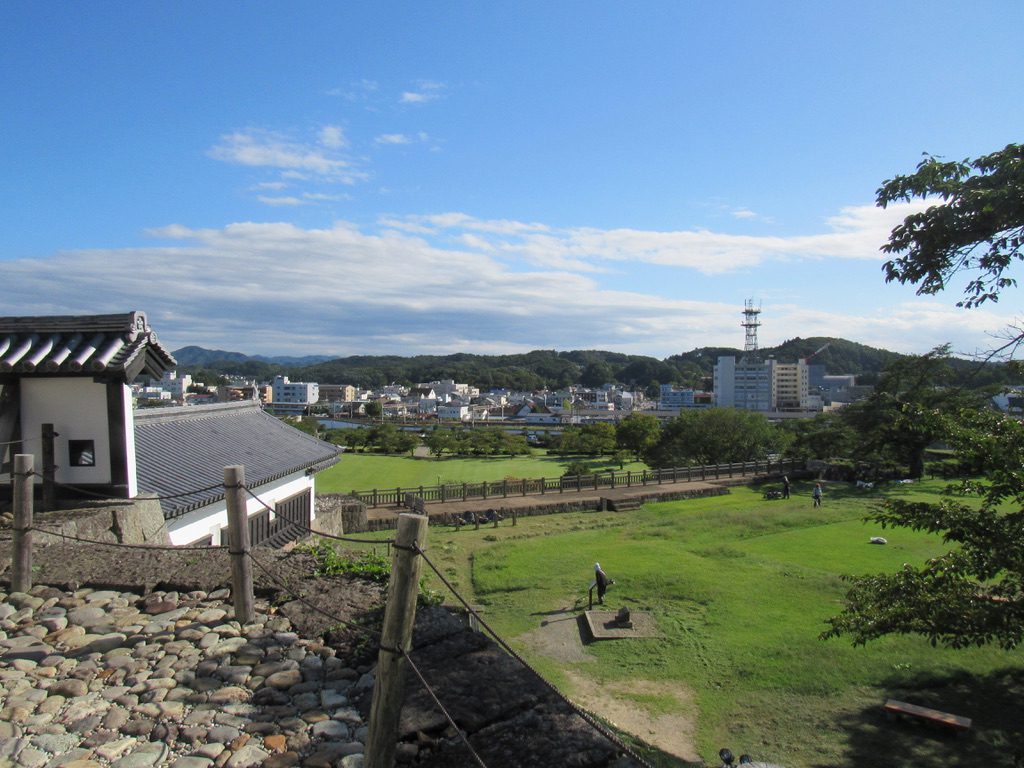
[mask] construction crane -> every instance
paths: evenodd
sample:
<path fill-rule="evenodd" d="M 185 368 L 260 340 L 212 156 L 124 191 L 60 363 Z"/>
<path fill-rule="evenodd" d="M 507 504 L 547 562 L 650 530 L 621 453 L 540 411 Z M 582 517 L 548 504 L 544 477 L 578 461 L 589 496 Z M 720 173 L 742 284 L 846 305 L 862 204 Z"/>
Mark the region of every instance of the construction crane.
<path fill-rule="evenodd" d="M 830 342 L 826 342 L 824 345 L 819 348 L 809 355 L 803 358 L 803 361 L 805 364 L 809 364 L 812 358 L 816 357 L 819 354 L 824 351 L 830 346 Z"/>

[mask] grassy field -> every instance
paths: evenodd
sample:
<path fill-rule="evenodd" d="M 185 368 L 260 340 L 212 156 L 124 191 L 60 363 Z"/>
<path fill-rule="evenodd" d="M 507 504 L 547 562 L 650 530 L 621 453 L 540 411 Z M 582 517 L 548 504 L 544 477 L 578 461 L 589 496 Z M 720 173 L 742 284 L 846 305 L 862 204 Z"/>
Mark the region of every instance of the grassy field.
<path fill-rule="evenodd" d="M 1024 653 L 990 648 L 944 650 L 916 637 L 892 637 L 856 649 L 846 640 L 819 641 L 826 618 L 838 611 L 845 590 L 841 575 L 891 571 L 938 553 L 943 545 L 935 537 L 903 530 L 884 530 L 861 522 L 866 511 L 886 493 L 934 499 L 940 485 L 927 483 L 864 493 L 841 486 L 827 486 L 824 507 L 813 510 L 806 485 L 789 501 L 766 501 L 751 489 L 739 488 L 723 497 L 648 505 L 638 512 L 564 514 L 520 519 L 518 526 L 457 531 L 432 527 L 429 544 L 433 559 L 466 597 L 484 609 L 487 620 L 553 682 L 572 696 L 574 675 L 604 685 L 653 680 L 676 683 L 692 692 L 698 753 L 710 763 L 721 745 L 787 766 L 1013 766 L 1013 753 L 1024 741 Z M 661 638 L 592 643 L 586 649 L 599 663 L 566 664 L 532 653 L 521 638 L 559 610 L 583 607 L 595 560 L 617 581 L 608 593 L 609 609 L 624 606 L 653 613 Z M 973 733 L 960 739 L 908 723 L 889 723 L 881 715 L 881 704 L 891 696 L 975 718 Z M 637 695 L 635 705 L 657 711 L 674 705 L 671 698 Z M 653 758 L 657 765 L 684 765 L 664 755 Z M 884 547 L 867 543 L 876 534 L 890 540 Z"/>
<path fill-rule="evenodd" d="M 352 490 L 365 490 L 401 487 L 432 486 L 444 483 L 499 481 L 507 477 L 522 478 L 561 477 L 571 460 L 550 456 L 539 450 L 534 455 L 511 458 L 487 458 L 477 459 L 392 456 L 356 453 L 343 455 L 339 463 L 317 475 L 316 481 L 318 493 L 346 493 Z M 584 460 L 594 470 L 619 469 L 619 465 L 608 458 Z M 624 469 L 639 469 L 646 467 L 640 463 L 626 463 Z"/>

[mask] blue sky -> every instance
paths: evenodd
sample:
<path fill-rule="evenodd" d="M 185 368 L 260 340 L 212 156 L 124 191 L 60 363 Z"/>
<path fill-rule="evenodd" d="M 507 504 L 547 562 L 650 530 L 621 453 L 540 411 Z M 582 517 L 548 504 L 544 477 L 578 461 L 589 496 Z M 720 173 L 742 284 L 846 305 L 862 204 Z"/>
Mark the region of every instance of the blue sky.
<path fill-rule="evenodd" d="M 39 3 L 0 3 L 0 277 L 5 315 L 90 314 L 142 309 L 168 348 L 191 344 L 255 354 L 435 354 L 600 349 L 664 357 L 702 346 L 743 346 L 742 311 L 746 298 L 762 306 L 760 343 L 767 347 L 797 336 L 836 336 L 903 352 L 924 352 L 944 341 L 963 354 L 995 345 L 991 336 L 1020 318 L 1019 294 L 972 312 L 955 308 L 958 291 L 922 299 L 909 287 L 883 283 L 879 245 L 910 208 L 872 205 L 880 182 L 913 169 L 924 151 L 960 160 L 1024 139 L 1023 5 L 1015 2 L 803 2 L 231 3 Z"/>

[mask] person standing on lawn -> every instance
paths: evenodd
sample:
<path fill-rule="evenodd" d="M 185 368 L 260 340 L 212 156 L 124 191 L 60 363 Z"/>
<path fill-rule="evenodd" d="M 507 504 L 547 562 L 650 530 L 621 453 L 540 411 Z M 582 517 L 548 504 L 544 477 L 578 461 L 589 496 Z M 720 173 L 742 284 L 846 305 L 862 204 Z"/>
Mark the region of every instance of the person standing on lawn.
<path fill-rule="evenodd" d="M 603 604 L 603 598 L 607 590 L 609 584 L 614 583 L 613 581 L 610 581 L 607 575 L 602 569 L 599 563 L 595 563 L 595 581 L 597 588 L 598 598 L 598 602 Z"/>
<path fill-rule="evenodd" d="M 822 492 L 822 488 L 820 483 L 816 483 L 812 492 L 813 506 L 816 507 L 821 507 Z"/>

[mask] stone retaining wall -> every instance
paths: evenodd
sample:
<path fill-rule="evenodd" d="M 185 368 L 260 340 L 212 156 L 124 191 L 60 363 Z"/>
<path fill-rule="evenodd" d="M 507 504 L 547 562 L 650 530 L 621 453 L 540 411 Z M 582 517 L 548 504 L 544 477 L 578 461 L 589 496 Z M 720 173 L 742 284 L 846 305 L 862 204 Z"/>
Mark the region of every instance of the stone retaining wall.
<path fill-rule="evenodd" d="M 160 504 L 156 497 L 142 496 L 129 500 L 110 500 L 83 503 L 77 508 L 47 512 L 34 512 L 33 525 L 39 528 L 50 528 L 65 535 L 109 543 L 169 545 L 170 541 Z M 33 535 L 33 544 L 44 545 L 65 541 L 61 537 L 49 535 L 37 529 Z M 0 521 L 0 527 L 8 527 L 12 524 L 13 514 L 5 513 Z"/>

